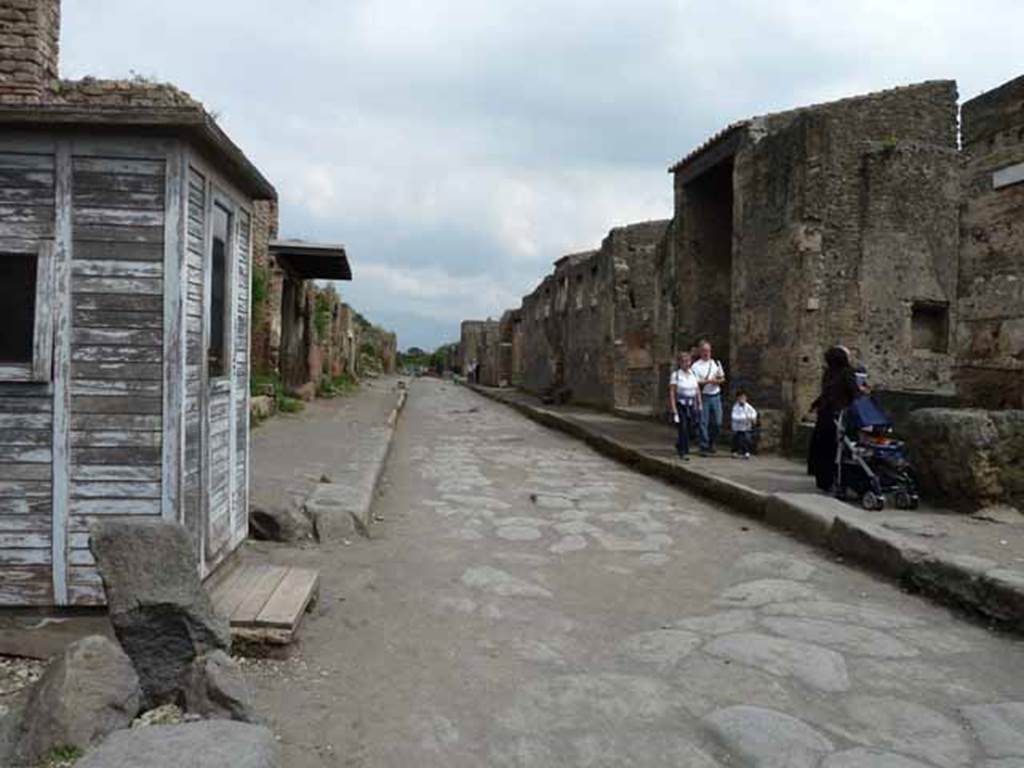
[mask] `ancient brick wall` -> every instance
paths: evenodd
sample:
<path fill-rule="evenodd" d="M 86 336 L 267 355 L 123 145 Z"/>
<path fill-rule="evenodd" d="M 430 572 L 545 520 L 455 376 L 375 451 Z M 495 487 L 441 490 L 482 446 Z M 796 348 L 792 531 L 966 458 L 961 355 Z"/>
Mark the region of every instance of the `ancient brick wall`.
<path fill-rule="evenodd" d="M 58 78 L 60 16 L 60 0 L 0 0 L 0 103 L 15 103 L 42 99 Z"/>
<path fill-rule="evenodd" d="M 962 175 L 962 209 L 956 344 L 958 363 L 956 376 L 959 394 L 966 403 L 991 409 L 1024 407 L 1024 76 L 963 104 L 962 117 L 963 158 Z"/>

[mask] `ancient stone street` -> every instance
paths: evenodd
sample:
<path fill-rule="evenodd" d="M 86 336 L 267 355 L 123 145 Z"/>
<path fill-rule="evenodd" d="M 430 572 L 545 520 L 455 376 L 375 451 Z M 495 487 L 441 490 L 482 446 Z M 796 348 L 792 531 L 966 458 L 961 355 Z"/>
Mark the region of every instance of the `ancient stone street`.
<path fill-rule="evenodd" d="M 252 545 L 261 557 L 320 568 L 321 601 L 303 626 L 301 642 L 288 659 L 246 662 L 257 691 L 257 707 L 281 740 L 285 765 L 295 768 L 330 766 L 695 766 L 1019 768 L 1024 760 L 1024 643 L 977 625 L 776 532 L 603 458 L 575 440 L 536 425 L 513 411 L 449 383 L 421 378 L 412 386 L 375 507 L 371 538 L 313 546 Z"/>

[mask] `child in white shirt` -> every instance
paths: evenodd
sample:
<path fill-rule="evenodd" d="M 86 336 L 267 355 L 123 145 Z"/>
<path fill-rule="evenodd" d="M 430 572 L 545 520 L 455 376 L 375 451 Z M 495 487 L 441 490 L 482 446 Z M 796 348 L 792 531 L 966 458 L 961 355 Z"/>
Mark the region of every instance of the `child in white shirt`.
<path fill-rule="evenodd" d="M 756 409 L 747 401 L 747 393 L 742 389 L 737 391 L 734 405 L 731 412 L 731 421 L 733 436 L 733 455 L 738 458 L 749 459 L 753 448 L 753 431 L 757 423 L 758 415 Z"/>

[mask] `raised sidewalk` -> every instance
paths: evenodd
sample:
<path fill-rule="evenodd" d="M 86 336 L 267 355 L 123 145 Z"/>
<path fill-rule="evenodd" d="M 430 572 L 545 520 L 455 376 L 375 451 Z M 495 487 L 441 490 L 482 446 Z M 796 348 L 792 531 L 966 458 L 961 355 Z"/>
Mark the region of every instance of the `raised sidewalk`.
<path fill-rule="evenodd" d="M 251 506 L 304 508 L 312 518 L 319 541 L 342 540 L 370 528 L 370 508 L 392 444 L 397 417 L 406 400 L 408 382 L 395 375 L 365 380 L 354 393 L 340 398 L 311 401 L 299 414 L 280 414 L 252 431 Z"/>
<path fill-rule="evenodd" d="M 581 439 L 600 452 L 640 470 L 722 503 L 731 511 L 786 530 L 798 538 L 837 553 L 934 600 L 960 608 L 1006 630 L 1024 635 L 1024 514 L 1011 509 L 994 509 L 971 515 L 959 514 L 924 503 L 920 510 L 869 512 L 819 493 L 800 462 L 773 455 L 758 456 L 748 461 L 734 460 L 727 452 L 681 464 L 674 456 L 675 431 L 670 425 L 626 418 L 578 406 L 545 405 L 537 398 L 519 391 L 469 385 L 477 393 L 514 408 L 533 420 Z"/>

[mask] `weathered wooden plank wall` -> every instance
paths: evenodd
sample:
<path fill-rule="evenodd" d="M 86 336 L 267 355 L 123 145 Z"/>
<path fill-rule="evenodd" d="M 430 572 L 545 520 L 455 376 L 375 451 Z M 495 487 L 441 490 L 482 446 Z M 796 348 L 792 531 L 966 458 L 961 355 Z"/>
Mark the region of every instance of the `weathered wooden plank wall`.
<path fill-rule="evenodd" d="M 52 486 L 53 388 L 49 383 L 0 383 L 0 605 L 51 605 L 54 599 L 51 567 L 53 554 L 52 521 Z M 0 259 L 7 253 L 37 253 L 41 240 L 54 238 L 55 231 L 55 147 L 52 142 L 33 142 L 22 151 L 12 151 L 6 142 L 0 144 Z"/>
<path fill-rule="evenodd" d="M 71 466 L 69 510 L 68 599 L 72 605 L 99 604 L 103 599 L 102 587 L 87 546 L 86 527 L 90 518 L 102 515 L 161 515 L 162 505 L 164 270 L 165 156 L 154 148 L 149 157 L 104 156 L 103 149 L 87 153 L 76 148 L 72 161 L 73 240 L 71 278 L 72 329 L 71 338 Z"/>
<path fill-rule="evenodd" d="M 185 438 L 184 519 L 186 527 L 195 533 L 196 554 L 201 556 L 204 536 L 205 519 L 203 514 L 202 471 L 202 374 L 205 352 L 203 329 L 204 269 L 206 246 L 207 179 L 198 171 L 190 166 L 188 176 L 185 320 L 186 324 Z"/>
<path fill-rule="evenodd" d="M 249 393 L 250 335 L 252 239 L 252 216 L 247 212 L 241 211 L 238 216 L 238 260 L 235 319 L 234 376 L 233 432 L 236 450 L 233 466 L 234 478 L 231 529 L 231 548 L 243 542 L 248 534 L 249 415 Z"/>

